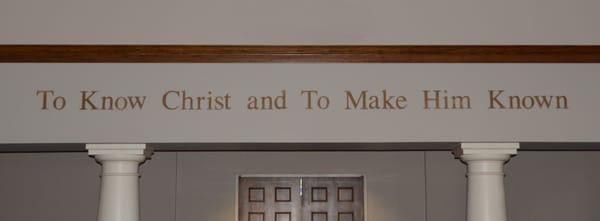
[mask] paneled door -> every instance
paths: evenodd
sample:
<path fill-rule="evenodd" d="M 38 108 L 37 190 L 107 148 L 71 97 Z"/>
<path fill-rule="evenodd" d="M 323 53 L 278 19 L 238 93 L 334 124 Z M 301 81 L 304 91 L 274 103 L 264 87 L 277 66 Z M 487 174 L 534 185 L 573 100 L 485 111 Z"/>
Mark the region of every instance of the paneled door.
<path fill-rule="evenodd" d="M 239 190 L 239 221 L 364 221 L 364 208 L 363 177 L 240 177 Z"/>

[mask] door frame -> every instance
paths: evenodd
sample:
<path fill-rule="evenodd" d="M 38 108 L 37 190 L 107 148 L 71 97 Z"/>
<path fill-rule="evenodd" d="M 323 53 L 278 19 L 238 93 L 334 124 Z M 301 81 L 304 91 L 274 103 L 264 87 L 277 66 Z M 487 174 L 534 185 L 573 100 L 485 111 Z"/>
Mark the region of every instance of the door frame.
<path fill-rule="evenodd" d="M 255 174 L 250 173 L 246 174 L 235 174 L 235 221 L 239 221 L 239 188 L 240 178 L 250 177 L 253 178 L 258 178 L 281 177 L 363 177 L 363 207 L 364 221 L 368 221 L 368 201 L 367 182 L 367 178 L 366 174 L 358 173 L 343 173 L 339 174 L 335 173 L 311 174 L 306 174 L 300 173 L 296 174 L 292 173 L 286 174 L 275 173 L 271 174 L 267 173 L 257 173 Z"/>

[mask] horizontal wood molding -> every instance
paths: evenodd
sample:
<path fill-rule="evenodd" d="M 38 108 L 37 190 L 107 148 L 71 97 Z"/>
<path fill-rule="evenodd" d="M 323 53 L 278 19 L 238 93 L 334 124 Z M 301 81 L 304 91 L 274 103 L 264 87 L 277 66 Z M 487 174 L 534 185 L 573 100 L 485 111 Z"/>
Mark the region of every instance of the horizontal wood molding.
<path fill-rule="evenodd" d="M 376 63 L 600 63 L 600 45 L 592 45 L 588 46 L 580 45 L 396 45 L 390 46 L 328 45 L 282 46 L 214 45 L 0 45 L 0 62 L 28 62 L 85 63 L 236 63 L 257 62 L 322 63 L 326 62 L 365 63 L 369 62 Z"/>

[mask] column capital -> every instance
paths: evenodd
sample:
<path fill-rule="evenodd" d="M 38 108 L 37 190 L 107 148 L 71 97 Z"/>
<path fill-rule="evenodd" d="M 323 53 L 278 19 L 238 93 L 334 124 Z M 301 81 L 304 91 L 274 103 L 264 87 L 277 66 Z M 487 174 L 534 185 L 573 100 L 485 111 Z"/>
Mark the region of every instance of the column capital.
<path fill-rule="evenodd" d="M 467 164 L 468 171 L 467 175 L 468 179 L 467 216 L 467 221 L 507 221 L 506 205 L 504 187 L 504 163 L 509 160 L 511 156 L 516 154 L 519 147 L 519 143 L 462 143 L 453 150 L 454 155 Z"/>
<path fill-rule="evenodd" d="M 86 149 L 88 150 L 88 154 L 94 157 L 96 161 L 102 165 L 100 201 L 98 211 L 98 221 L 139 221 L 139 165 L 152 156 L 152 150 L 145 144 L 86 144 Z"/>
<path fill-rule="evenodd" d="M 460 158 L 482 156 L 488 156 L 494 158 L 494 156 L 503 157 L 509 157 L 513 155 L 516 155 L 519 148 L 519 143 L 460 143 L 460 145 L 453 149 L 453 153 L 456 157 Z"/>
<path fill-rule="evenodd" d="M 129 156 L 133 156 L 142 157 L 144 160 L 150 158 L 154 151 L 146 144 L 86 144 L 86 149 L 88 150 L 88 154 L 91 156 L 103 158 L 125 158 Z"/>

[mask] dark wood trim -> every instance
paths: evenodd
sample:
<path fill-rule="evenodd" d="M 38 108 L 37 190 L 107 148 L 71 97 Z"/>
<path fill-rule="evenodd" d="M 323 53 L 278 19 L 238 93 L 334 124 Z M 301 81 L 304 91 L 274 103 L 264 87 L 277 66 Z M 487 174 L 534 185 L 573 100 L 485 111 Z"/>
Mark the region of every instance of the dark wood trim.
<path fill-rule="evenodd" d="M 337 219 L 337 221 L 341 221 L 341 215 L 344 214 L 350 214 L 352 217 L 353 218 L 350 220 L 354 220 L 354 212 L 338 212 Z"/>
<path fill-rule="evenodd" d="M 273 200 L 276 202 L 291 202 L 292 200 L 292 194 L 291 187 L 275 187 L 274 190 L 275 191 L 274 196 L 275 199 Z M 289 198 L 286 200 L 278 200 L 278 190 L 287 190 Z"/>
<path fill-rule="evenodd" d="M 338 187 L 337 190 L 337 202 L 354 202 L 354 188 L 352 187 Z M 351 199 L 349 200 L 341 200 L 340 197 L 341 195 L 340 191 L 343 190 L 350 190 L 351 192 Z"/>
<path fill-rule="evenodd" d="M 368 62 L 379 63 L 600 63 L 600 45 L 449 45 L 400 45 L 380 46 L 338 45 L 271 46 L 245 45 L 94 45 L 0 45 L 0 62 L 26 62 L 79 63 L 239 63 L 262 62 L 280 62 L 299 63 L 303 62 L 318 63 L 336 62 L 351 63 L 364 63 Z"/>
<path fill-rule="evenodd" d="M 291 212 L 275 212 L 275 221 L 279 221 L 277 217 L 278 217 L 279 214 L 287 214 L 289 218 L 288 220 L 292 220 L 291 216 L 292 218 Z M 286 202 L 292 202 L 290 201 L 292 200 L 288 201 Z"/>
<path fill-rule="evenodd" d="M 328 202 L 328 188 L 326 187 L 322 187 L 316 186 L 318 187 L 311 187 L 311 193 L 310 191 L 311 197 L 311 202 Z M 315 196 L 314 191 L 316 190 L 324 190 L 325 192 L 325 199 L 320 199 L 315 200 Z M 319 213 L 321 212 L 316 212 Z"/>
<path fill-rule="evenodd" d="M 395 143 L 151 143 L 148 145 L 157 151 L 171 152 L 198 151 L 449 151 L 458 146 L 459 142 L 397 142 Z M 18 153 L 41 152 L 85 152 L 85 144 L 81 143 L 45 143 L 33 144 L 0 144 L 0 153 Z M 521 142 L 519 151 L 600 151 L 600 142 Z"/>
<path fill-rule="evenodd" d="M 248 215 L 248 221 L 251 221 L 251 215 L 262 215 L 262 221 L 266 220 L 265 219 L 265 213 L 263 212 L 249 212 Z"/>
<path fill-rule="evenodd" d="M 458 143 L 444 142 L 404 142 L 402 143 L 154 143 L 148 144 L 154 149 L 160 151 L 409 151 L 432 150 L 449 150 L 458 145 Z"/>
<path fill-rule="evenodd" d="M 328 219 L 328 213 L 326 212 L 311 212 L 311 221 L 314 221 L 314 215 L 317 214 L 321 215 L 325 215 L 325 221 L 329 220 Z"/>
<path fill-rule="evenodd" d="M 39 152 L 43 153 L 50 152 L 86 152 L 85 144 L 81 143 L 14 143 L 12 144 L 8 143 L 0 144 L 0 153 L 30 153 L 28 152 L 34 153 Z"/>
<path fill-rule="evenodd" d="M 265 202 L 266 195 L 265 191 L 266 191 L 264 187 L 249 187 L 248 190 L 248 202 Z M 262 192 L 262 200 L 252 200 L 252 190 L 261 190 Z"/>

